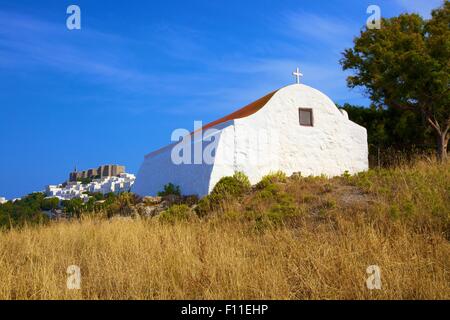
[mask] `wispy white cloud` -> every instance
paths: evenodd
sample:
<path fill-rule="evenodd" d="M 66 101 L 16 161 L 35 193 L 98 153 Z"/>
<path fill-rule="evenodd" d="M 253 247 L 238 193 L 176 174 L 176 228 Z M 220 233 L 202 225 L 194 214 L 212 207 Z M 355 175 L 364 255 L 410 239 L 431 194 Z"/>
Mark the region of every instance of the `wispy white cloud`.
<path fill-rule="evenodd" d="M 301 11 L 296 12 L 290 12 L 285 14 L 283 20 L 285 23 L 282 30 L 287 35 L 293 38 L 301 39 L 303 38 L 310 43 L 321 45 L 326 45 L 330 47 L 342 46 L 342 43 L 348 41 L 358 28 L 354 23 L 345 19 L 345 18 L 326 15 L 319 15 L 315 13 Z"/>
<path fill-rule="evenodd" d="M 135 92 L 149 96 L 160 95 L 195 96 L 193 88 L 207 86 L 212 82 L 207 78 L 213 78 L 215 74 L 207 74 L 211 59 L 211 53 L 204 44 L 205 40 L 202 34 L 192 29 L 174 25 L 154 25 L 146 40 L 138 41 L 90 29 L 81 29 L 81 31 L 68 31 L 63 23 L 55 24 L 29 16 L 0 10 L 0 68 L 16 71 L 21 70 L 42 72 L 56 71 L 75 75 L 85 80 Z M 137 57 L 128 47 L 138 47 L 140 51 L 150 53 L 145 58 Z M 194 68 L 186 61 L 199 63 L 200 67 Z M 174 67 L 169 62 L 176 62 L 183 70 Z M 162 61 L 167 68 L 159 66 L 157 61 Z M 145 64 L 145 68 L 136 67 Z M 152 63 L 152 59 L 156 59 L 156 63 Z"/>
<path fill-rule="evenodd" d="M 92 30 L 82 30 L 81 36 L 74 33 L 78 31 L 68 31 L 64 24 L 58 25 L 23 15 L 0 11 L 0 55 L 4 63 L 0 63 L 0 67 L 16 69 L 24 66 L 28 70 L 41 67 L 49 67 L 55 70 L 73 74 L 83 75 L 95 80 L 119 84 L 123 87 L 131 83 L 146 82 L 156 82 L 158 78 L 150 74 L 146 74 L 134 69 L 127 64 L 127 55 L 120 49 L 126 45 L 128 40 L 112 35 Z M 97 44 L 92 47 L 92 43 Z"/>

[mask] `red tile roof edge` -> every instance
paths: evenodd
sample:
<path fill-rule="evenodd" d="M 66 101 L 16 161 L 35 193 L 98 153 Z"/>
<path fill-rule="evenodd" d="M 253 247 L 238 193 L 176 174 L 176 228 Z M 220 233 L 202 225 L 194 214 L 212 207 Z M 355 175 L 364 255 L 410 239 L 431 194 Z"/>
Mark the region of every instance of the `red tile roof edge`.
<path fill-rule="evenodd" d="M 255 113 L 264 107 L 273 96 L 273 95 L 280 90 L 278 89 L 249 104 L 244 107 L 233 112 L 221 118 L 211 122 L 202 127 L 201 130 L 205 130 L 209 128 L 213 127 L 225 122 L 233 120 L 247 117 Z M 172 143 L 154 151 L 146 155 L 145 158 L 151 157 L 161 153 L 171 146 L 175 145 L 180 142 L 176 142 Z M 192 134 L 195 132 L 191 132 L 191 136 Z"/>

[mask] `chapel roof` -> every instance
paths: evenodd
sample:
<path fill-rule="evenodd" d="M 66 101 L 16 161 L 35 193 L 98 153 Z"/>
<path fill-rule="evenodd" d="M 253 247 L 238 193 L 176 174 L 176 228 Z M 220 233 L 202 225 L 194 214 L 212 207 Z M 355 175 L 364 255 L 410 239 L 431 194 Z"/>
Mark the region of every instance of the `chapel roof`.
<path fill-rule="evenodd" d="M 279 89 L 278 89 L 243 107 L 223 117 L 213 121 L 203 126 L 201 130 L 205 130 L 213 127 L 225 122 L 233 120 L 247 117 L 255 113 L 265 106 L 267 103 Z M 146 158 L 152 156 L 156 155 L 167 149 L 169 147 L 179 142 L 175 142 L 164 147 L 150 153 L 145 156 Z M 193 134 L 194 132 L 190 133 Z"/>
<path fill-rule="evenodd" d="M 203 130 L 213 127 L 217 125 L 228 121 L 237 119 L 244 118 L 253 114 L 260 110 L 272 97 L 278 90 L 276 90 L 259 99 L 223 117 L 209 123 L 202 127 Z"/>

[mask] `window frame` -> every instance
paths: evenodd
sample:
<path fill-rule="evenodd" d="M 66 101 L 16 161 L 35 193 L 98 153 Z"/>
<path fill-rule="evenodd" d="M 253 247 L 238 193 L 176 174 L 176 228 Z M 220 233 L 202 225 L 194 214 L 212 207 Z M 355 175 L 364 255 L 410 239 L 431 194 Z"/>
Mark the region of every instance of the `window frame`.
<path fill-rule="evenodd" d="M 314 127 L 314 118 L 313 109 L 311 108 L 300 108 L 302 107 L 298 108 L 299 125 L 303 127 Z M 310 125 L 302 124 L 301 121 L 301 111 L 306 111 L 310 112 L 310 117 L 311 123 Z"/>

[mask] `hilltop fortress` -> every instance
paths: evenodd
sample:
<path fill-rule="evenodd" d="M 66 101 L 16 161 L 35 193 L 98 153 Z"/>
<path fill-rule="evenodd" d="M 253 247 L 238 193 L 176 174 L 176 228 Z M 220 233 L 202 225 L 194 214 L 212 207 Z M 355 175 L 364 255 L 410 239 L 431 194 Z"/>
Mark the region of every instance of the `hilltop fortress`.
<path fill-rule="evenodd" d="M 82 179 L 89 179 L 109 177 L 113 176 L 117 176 L 121 174 L 121 173 L 125 173 L 125 166 L 115 165 L 110 164 L 106 165 L 103 165 L 96 168 L 79 171 L 75 170 L 69 174 L 69 181 L 72 182 L 78 181 Z"/>

